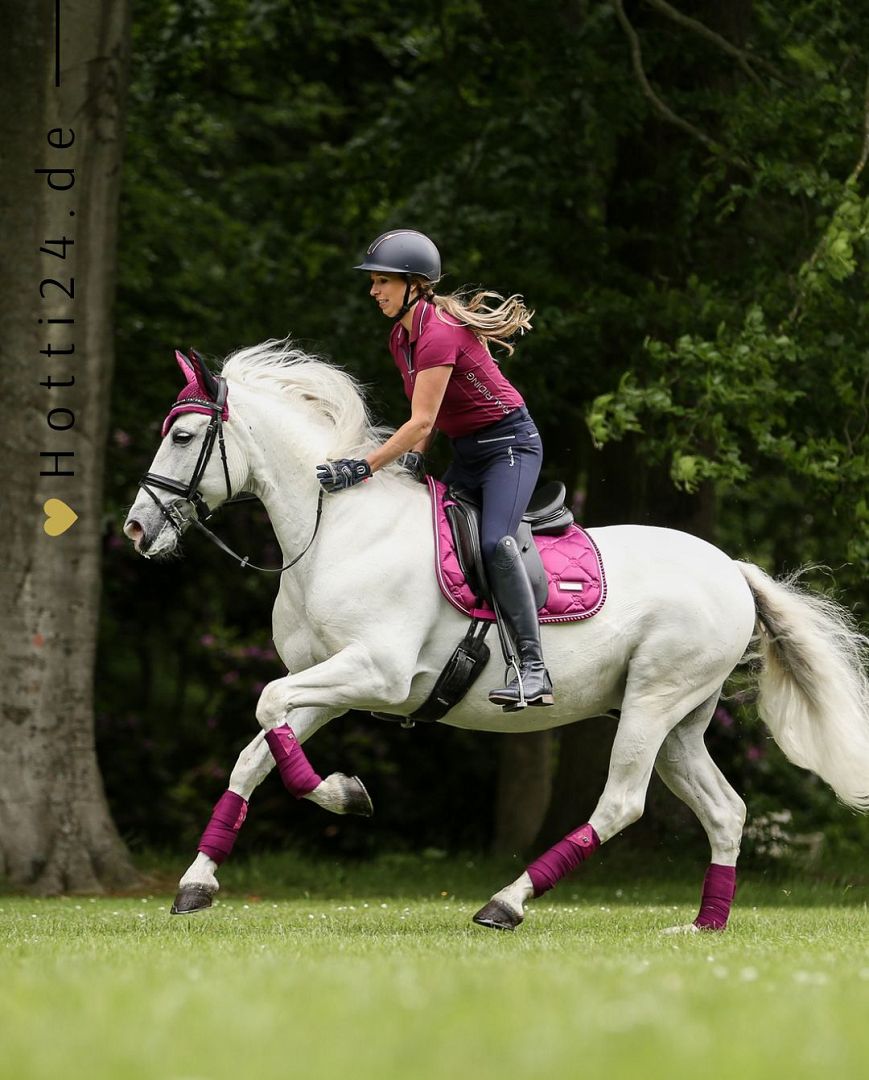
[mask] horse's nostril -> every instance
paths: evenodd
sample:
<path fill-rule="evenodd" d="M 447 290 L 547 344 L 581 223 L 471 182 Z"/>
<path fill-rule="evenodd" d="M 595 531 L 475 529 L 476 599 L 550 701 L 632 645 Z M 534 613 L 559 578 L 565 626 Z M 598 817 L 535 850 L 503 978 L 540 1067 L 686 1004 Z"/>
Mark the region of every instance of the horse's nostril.
<path fill-rule="evenodd" d="M 144 529 L 137 520 L 128 520 L 124 526 L 123 531 L 134 543 L 138 544 L 144 535 Z"/>

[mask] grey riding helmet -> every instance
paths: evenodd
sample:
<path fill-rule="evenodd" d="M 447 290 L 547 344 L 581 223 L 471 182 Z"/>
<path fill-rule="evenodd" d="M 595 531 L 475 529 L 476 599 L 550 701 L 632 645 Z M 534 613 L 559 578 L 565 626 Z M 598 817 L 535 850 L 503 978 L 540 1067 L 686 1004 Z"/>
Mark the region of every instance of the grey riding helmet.
<path fill-rule="evenodd" d="M 353 268 L 368 271 L 381 271 L 409 275 L 417 275 L 434 284 L 438 281 L 441 275 L 441 259 L 437 247 L 426 235 L 414 230 L 393 230 L 382 234 L 373 241 L 367 250 L 363 262 Z"/>

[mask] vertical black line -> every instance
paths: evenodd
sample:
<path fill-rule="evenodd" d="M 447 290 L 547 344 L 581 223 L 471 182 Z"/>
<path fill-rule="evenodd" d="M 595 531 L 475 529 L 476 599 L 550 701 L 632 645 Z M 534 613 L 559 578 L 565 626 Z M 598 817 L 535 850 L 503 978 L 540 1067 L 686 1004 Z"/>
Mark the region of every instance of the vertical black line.
<path fill-rule="evenodd" d="M 54 0 L 55 18 L 54 17 L 55 27 L 55 87 L 60 87 L 60 10 L 61 0 Z"/>

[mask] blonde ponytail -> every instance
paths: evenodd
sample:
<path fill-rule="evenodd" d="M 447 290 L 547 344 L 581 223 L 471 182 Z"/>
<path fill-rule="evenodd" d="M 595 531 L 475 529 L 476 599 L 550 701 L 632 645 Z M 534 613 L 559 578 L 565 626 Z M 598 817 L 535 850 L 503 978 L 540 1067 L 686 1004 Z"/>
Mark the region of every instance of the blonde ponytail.
<path fill-rule="evenodd" d="M 468 326 L 483 343 L 501 346 L 511 355 L 515 349 L 510 339 L 532 329 L 531 320 L 535 312 L 527 308 L 521 295 L 515 294 L 505 299 L 498 293 L 482 290 L 473 294 L 468 291 L 460 291 L 444 296 L 435 294 L 428 282 L 418 281 L 426 299 L 436 307 L 439 316 L 443 313 Z"/>

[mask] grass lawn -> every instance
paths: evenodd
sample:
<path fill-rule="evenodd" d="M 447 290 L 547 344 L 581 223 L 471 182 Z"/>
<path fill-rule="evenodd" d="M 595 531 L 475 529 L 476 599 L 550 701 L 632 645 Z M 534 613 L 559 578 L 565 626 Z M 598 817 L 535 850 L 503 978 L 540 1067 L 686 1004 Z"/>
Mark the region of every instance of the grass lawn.
<path fill-rule="evenodd" d="M 167 916 L 171 893 L 152 890 L 121 898 L 36 900 L 0 894 L 0 1077 L 18 1080 L 199 1080 L 344 1077 L 360 1080 L 534 1077 L 752 1078 L 869 1077 L 869 936 L 866 879 L 815 882 L 743 878 L 729 932 L 668 939 L 659 930 L 695 916 L 701 874 L 649 881 L 583 872 L 531 907 L 525 923 L 514 935 L 474 928 L 468 918 L 506 878 L 503 865 L 399 857 L 368 864 L 315 864 L 274 857 L 226 868 L 221 900 L 210 912 L 183 918 Z"/>

